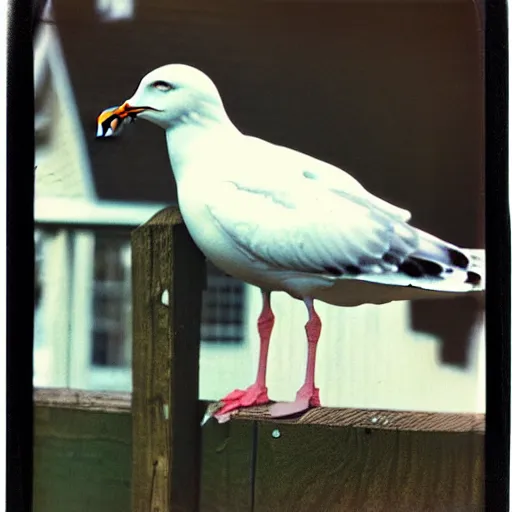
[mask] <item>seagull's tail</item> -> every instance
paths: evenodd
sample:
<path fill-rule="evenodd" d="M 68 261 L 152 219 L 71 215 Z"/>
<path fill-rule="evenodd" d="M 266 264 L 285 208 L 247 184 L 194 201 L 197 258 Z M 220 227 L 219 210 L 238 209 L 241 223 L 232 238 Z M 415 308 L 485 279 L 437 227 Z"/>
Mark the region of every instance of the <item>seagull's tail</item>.
<path fill-rule="evenodd" d="M 470 263 L 468 267 L 468 272 L 473 272 L 480 276 L 480 282 L 475 285 L 475 291 L 481 291 L 485 290 L 486 280 L 486 276 L 485 269 L 486 265 L 485 258 L 485 249 L 464 249 L 463 251 L 467 254 L 470 260 Z"/>
<path fill-rule="evenodd" d="M 363 273 L 346 281 L 345 275 L 340 278 L 338 287 L 333 286 L 332 290 L 316 297 L 327 303 L 340 306 L 355 306 L 366 303 L 379 304 L 400 300 L 436 299 L 451 298 L 464 294 L 481 294 L 485 289 L 485 249 L 465 249 L 454 246 L 429 236 L 428 243 L 423 244 L 421 239 L 418 249 L 398 267 L 398 271 L 379 273 Z M 361 286 L 350 288 L 350 283 L 356 280 L 386 286 L 367 288 Z"/>
<path fill-rule="evenodd" d="M 422 283 L 418 283 L 421 288 L 439 291 L 468 292 L 479 292 L 485 290 L 485 249 L 463 249 L 417 229 L 420 239 L 418 248 L 412 256 L 419 259 L 436 264 L 441 271 L 437 274 L 436 279 L 425 279 Z"/>

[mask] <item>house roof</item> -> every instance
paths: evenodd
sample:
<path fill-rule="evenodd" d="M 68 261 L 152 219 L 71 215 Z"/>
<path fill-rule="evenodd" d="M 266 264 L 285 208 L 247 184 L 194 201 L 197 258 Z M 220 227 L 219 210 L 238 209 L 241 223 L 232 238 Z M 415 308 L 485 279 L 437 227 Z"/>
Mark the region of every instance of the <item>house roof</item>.
<path fill-rule="evenodd" d="M 483 63 L 477 16 L 473 2 L 434 3 L 298 2 L 223 0 L 185 0 L 137 2 L 133 21 L 102 22 L 91 0 L 54 0 L 56 18 L 98 196 L 106 200 L 171 202 L 177 198 L 162 130 L 142 121 L 124 131 L 120 139 L 95 140 L 95 118 L 102 109 L 120 103 L 132 93 L 142 76 L 154 67 L 171 62 L 182 62 L 200 67 L 217 83 L 230 116 L 242 131 L 306 152 L 348 170 L 373 192 L 405 208 L 413 209 L 415 225 L 466 246 L 476 246 L 482 243 L 484 130 Z"/>
<path fill-rule="evenodd" d="M 34 44 L 35 116 L 36 154 L 35 193 L 37 198 L 46 197 L 95 198 L 95 194 L 88 153 L 82 134 L 82 129 L 60 45 L 58 30 L 52 19 L 52 9 L 51 2 L 47 2 L 42 21 L 37 25 Z"/>

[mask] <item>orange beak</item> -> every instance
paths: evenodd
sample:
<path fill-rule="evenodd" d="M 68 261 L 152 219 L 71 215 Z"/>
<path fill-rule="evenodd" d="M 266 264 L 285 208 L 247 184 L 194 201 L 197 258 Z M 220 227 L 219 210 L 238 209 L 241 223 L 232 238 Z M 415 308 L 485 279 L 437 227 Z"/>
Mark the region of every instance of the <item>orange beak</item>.
<path fill-rule="evenodd" d="M 132 115 L 135 115 L 147 109 L 155 110 L 150 107 L 145 106 L 141 107 L 130 106 L 126 101 L 125 103 L 112 112 L 117 115 L 122 119 Z"/>
<path fill-rule="evenodd" d="M 116 107 L 112 107 L 103 111 L 97 118 L 97 129 L 96 138 L 102 138 L 109 137 L 119 133 L 125 120 L 129 117 L 133 120 L 135 120 L 137 114 L 146 110 L 157 110 L 146 106 L 138 107 L 130 106 L 126 101 L 123 105 Z"/>

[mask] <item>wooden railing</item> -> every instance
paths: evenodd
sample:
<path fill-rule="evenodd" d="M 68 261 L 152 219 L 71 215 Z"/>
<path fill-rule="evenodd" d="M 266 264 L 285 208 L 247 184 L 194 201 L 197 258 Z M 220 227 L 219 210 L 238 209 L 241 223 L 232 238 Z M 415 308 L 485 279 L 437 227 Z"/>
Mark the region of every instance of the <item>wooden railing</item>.
<path fill-rule="evenodd" d="M 133 395 L 114 393 L 93 393 L 65 390 L 40 390 L 36 392 L 36 481 L 40 482 L 35 498 L 35 512 L 50 512 L 49 503 L 54 504 L 52 512 L 79 510 L 65 503 L 59 510 L 57 497 L 44 489 L 44 476 L 37 473 L 48 467 L 49 446 L 63 449 L 63 445 L 51 444 L 55 437 L 69 438 L 71 429 L 61 424 L 71 420 L 77 440 L 80 425 L 56 411 L 86 415 L 101 414 L 102 430 L 85 421 L 83 428 L 92 430 L 83 436 L 114 435 L 107 418 L 112 417 L 124 434 L 124 440 L 104 450 L 125 460 L 124 443 L 131 442 L 132 466 L 130 487 L 132 512 L 156 512 L 237 511 L 252 512 L 367 511 L 478 511 L 483 509 L 485 415 L 346 409 L 314 408 L 298 418 L 274 420 L 270 418 L 266 407 L 257 407 L 240 412 L 229 423 L 220 425 L 212 420 L 201 430 L 200 421 L 207 404 L 198 400 L 201 293 L 205 286 L 205 263 L 202 255 L 193 243 L 176 208 L 168 208 L 132 233 L 133 276 Z M 126 467 L 117 467 L 109 460 L 109 477 L 105 481 L 103 500 L 97 484 L 90 498 L 96 512 L 126 512 L 125 501 L 111 499 L 113 481 L 126 486 Z M 56 459 L 67 465 L 87 459 L 85 446 L 78 443 L 74 457 Z M 131 412 L 131 433 L 126 428 L 126 416 Z M 86 478 L 83 474 L 75 485 L 85 485 Z M 52 418 L 60 424 L 49 428 Z M 75 479 L 81 471 L 75 467 Z M 96 454 L 98 465 L 102 458 Z"/>

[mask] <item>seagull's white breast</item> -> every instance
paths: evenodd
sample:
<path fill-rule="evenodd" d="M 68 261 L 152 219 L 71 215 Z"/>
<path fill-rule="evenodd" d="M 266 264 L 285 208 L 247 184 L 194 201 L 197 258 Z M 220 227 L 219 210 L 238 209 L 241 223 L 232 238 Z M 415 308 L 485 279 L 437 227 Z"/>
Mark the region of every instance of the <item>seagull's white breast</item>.
<path fill-rule="evenodd" d="M 272 284 L 272 288 L 278 286 L 279 277 L 271 272 L 265 265 L 254 261 L 240 250 L 231 239 L 213 219 L 207 206 L 207 194 L 214 194 L 219 187 L 207 177 L 207 169 L 205 169 L 205 179 L 200 182 L 192 178 L 183 178 L 178 185 L 178 197 L 180 210 L 185 223 L 190 234 L 197 246 L 213 264 L 228 274 L 257 286 L 268 286 Z"/>

